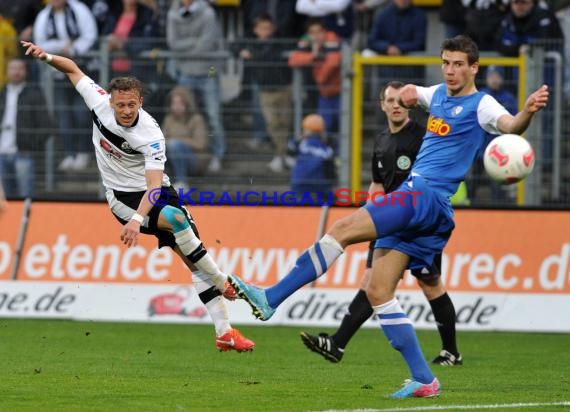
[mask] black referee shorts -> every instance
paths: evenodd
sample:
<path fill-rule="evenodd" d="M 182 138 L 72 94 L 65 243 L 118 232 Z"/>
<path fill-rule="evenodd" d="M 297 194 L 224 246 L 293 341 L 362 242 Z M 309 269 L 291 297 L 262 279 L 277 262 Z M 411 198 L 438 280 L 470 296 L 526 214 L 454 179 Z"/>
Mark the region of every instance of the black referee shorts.
<path fill-rule="evenodd" d="M 176 245 L 175 239 L 173 233 L 158 228 L 158 221 L 161 210 L 167 204 L 181 210 L 185 215 L 195 235 L 199 238 L 199 234 L 195 223 L 192 217 L 186 208 L 180 205 L 178 194 L 174 188 L 171 186 L 162 188 L 169 194 L 162 193 L 159 199 L 155 201 L 158 205 L 152 207 L 148 215 L 148 221 L 145 220 L 141 226 L 141 233 L 153 235 L 158 238 L 158 247 L 169 246 L 174 249 Z M 138 208 L 139 204 L 146 191 L 130 192 L 125 192 L 114 190 L 108 190 L 106 194 L 108 203 L 115 218 L 123 225 L 129 221 Z"/>

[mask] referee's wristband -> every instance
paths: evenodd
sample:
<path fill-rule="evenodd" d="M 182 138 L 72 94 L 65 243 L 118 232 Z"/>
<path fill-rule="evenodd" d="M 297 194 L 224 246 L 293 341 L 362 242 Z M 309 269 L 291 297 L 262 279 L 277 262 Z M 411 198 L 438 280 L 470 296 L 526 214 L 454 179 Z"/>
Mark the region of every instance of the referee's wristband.
<path fill-rule="evenodd" d="M 53 55 L 48 53 L 47 52 L 44 60 L 45 63 L 51 63 L 51 62 L 53 59 Z"/>
<path fill-rule="evenodd" d="M 131 220 L 133 220 L 137 222 L 142 225 L 143 221 L 144 221 L 144 217 L 141 215 L 137 213 L 135 213 L 131 218 Z"/>

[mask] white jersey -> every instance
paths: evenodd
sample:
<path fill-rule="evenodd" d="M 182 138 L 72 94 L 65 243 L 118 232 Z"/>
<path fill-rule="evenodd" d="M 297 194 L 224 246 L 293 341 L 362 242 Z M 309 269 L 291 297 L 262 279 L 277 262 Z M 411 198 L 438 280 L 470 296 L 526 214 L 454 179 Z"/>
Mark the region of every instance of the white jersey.
<path fill-rule="evenodd" d="M 84 99 L 91 112 L 93 121 L 93 136 L 92 140 L 95 147 L 96 159 L 104 186 L 108 189 L 128 192 L 147 191 L 145 170 L 163 170 L 166 161 L 165 138 L 156 120 L 141 108 L 133 126 L 125 127 L 117 123 L 114 112 L 109 103 L 110 95 L 90 78 L 85 75 L 76 85 L 76 89 Z M 170 180 L 164 173 L 162 186 L 170 186 Z"/>

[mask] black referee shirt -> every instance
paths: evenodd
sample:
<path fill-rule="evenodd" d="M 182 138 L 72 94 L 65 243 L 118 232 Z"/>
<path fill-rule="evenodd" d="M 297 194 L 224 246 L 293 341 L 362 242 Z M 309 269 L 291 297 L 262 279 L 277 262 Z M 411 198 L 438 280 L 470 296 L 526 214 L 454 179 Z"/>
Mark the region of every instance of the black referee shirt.
<path fill-rule="evenodd" d="M 383 184 L 384 190 L 388 193 L 396 189 L 407 177 L 411 170 L 412 165 L 420 148 L 426 131 L 425 127 L 414 121 L 410 120 L 399 132 L 392 134 L 388 127 L 376 137 L 372 159 L 372 177 L 374 182 Z"/>

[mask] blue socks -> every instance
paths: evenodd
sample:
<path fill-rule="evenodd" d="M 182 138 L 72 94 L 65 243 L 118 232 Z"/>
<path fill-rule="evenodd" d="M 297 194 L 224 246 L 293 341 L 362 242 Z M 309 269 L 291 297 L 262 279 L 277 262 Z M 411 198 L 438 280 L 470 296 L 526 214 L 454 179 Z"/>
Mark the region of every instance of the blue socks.
<path fill-rule="evenodd" d="M 327 234 L 308 249 L 297 259 L 295 266 L 283 279 L 271 287 L 265 289 L 266 298 L 269 304 L 272 308 L 276 308 L 288 297 L 303 286 L 315 280 L 322 275 L 343 252 L 341 245 L 331 236 Z"/>
<path fill-rule="evenodd" d="M 374 307 L 374 311 L 378 316 L 380 320 L 380 324 L 385 335 L 389 341 L 392 347 L 400 352 L 404 358 L 410 371 L 413 380 L 424 384 L 428 384 L 432 382 L 434 377 L 423 355 L 412 324 L 408 317 L 404 312 L 396 298 L 388 302 Z"/>

